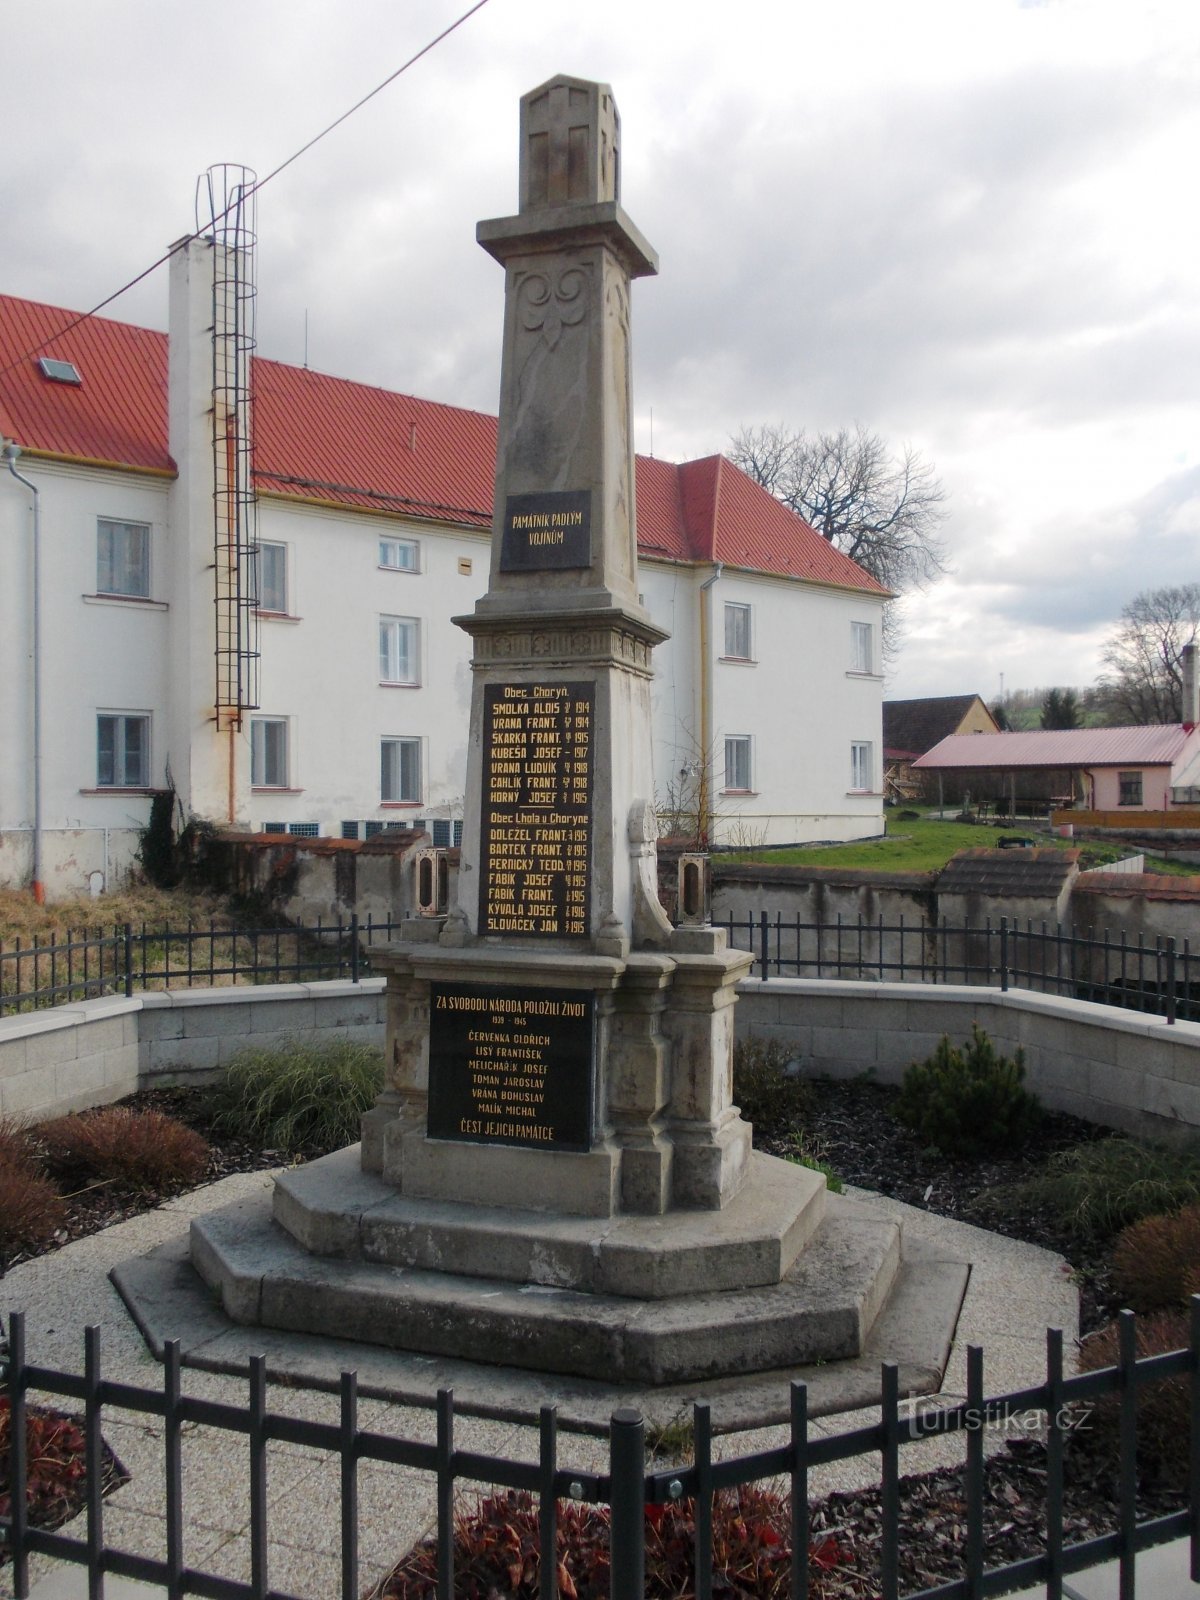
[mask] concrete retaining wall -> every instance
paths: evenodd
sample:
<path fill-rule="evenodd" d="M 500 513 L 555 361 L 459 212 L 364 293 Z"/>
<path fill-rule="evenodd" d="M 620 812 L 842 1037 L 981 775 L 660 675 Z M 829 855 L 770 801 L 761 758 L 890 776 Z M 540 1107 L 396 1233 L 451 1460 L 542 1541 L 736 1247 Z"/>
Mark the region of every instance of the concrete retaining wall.
<path fill-rule="evenodd" d="M 743 983 L 737 1015 L 738 1034 L 777 1037 L 789 1044 L 807 1075 L 849 1076 L 871 1071 L 883 1082 L 898 1083 L 910 1061 L 928 1056 L 944 1033 L 962 1041 L 975 1020 L 1007 1055 L 1024 1048 L 1029 1084 L 1047 1105 L 1107 1126 L 1153 1137 L 1178 1138 L 1200 1128 L 1200 1024 L 1174 1024 L 1098 1004 L 1030 993 L 957 986 L 751 979 Z M 39 1119 L 119 1099 L 141 1087 L 205 1081 L 249 1043 L 270 1047 L 293 1037 L 354 1038 L 383 1046 L 385 1029 L 384 980 L 378 977 L 353 985 L 349 981 L 150 993 L 129 999 L 103 999 L 0 1020 L 0 1116 Z"/>
<path fill-rule="evenodd" d="M 99 999 L 44 1012 L 0 1019 L 0 1115 L 35 1120 L 114 1101 L 141 1088 L 205 1081 L 249 1044 L 269 1047 L 295 1037 L 329 1039 L 349 1037 L 383 1047 L 385 1030 L 384 979 L 378 977 L 355 984 L 346 981 L 145 993 L 130 999 Z"/>
<path fill-rule="evenodd" d="M 737 1014 L 737 1035 L 779 1038 L 794 1049 L 804 1075 L 843 1077 L 870 1072 L 884 1083 L 899 1083 L 909 1062 L 929 1056 L 944 1033 L 959 1043 L 969 1036 L 971 1023 L 978 1022 L 1005 1055 L 1024 1049 L 1028 1085 L 1047 1106 L 1122 1131 L 1163 1140 L 1193 1136 L 1200 1125 L 1200 1024 L 1181 1022 L 1169 1027 L 1163 1020 L 1099 1004 L 1031 993 L 970 987 L 775 979 L 742 983 Z"/>

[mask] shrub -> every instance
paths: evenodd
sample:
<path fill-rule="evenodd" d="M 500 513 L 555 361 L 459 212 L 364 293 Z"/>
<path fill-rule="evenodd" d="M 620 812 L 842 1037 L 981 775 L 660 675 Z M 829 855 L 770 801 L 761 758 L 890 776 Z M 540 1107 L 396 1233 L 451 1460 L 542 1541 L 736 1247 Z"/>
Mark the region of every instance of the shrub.
<path fill-rule="evenodd" d="M 1200 1155 L 1190 1151 L 1151 1145 L 1117 1135 L 1079 1145 L 1051 1156 L 1044 1169 L 1029 1180 L 998 1190 L 978 1208 L 984 1213 L 1014 1205 L 1050 1214 L 1064 1231 L 1084 1245 L 1101 1244 L 1122 1228 L 1147 1216 L 1174 1211 L 1200 1201 Z"/>
<path fill-rule="evenodd" d="M 108 1181 L 126 1188 L 167 1194 L 195 1183 L 204 1175 L 210 1149 L 203 1137 L 177 1120 L 157 1111 L 137 1111 L 125 1106 L 110 1106 L 96 1111 L 69 1115 L 39 1125 L 35 1133 L 48 1171 L 62 1182 L 78 1185 L 97 1180 Z"/>
<path fill-rule="evenodd" d="M 1137 1385 L 1137 1440 L 1139 1465 L 1148 1476 L 1176 1482 L 1182 1481 L 1188 1466 L 1190 1431 L 1189 1377 L 1181 1375 Z M 1169 1310 L 1137 1320 L 1136 1353 L 1139 1359 L 1186 1348 L 1189 1344 L 1189 1315 L 1181 1310 Z M 1076 1436 L 1091 1449 L 1098 1447 L 1115 1453 L 1119 1439 L 1119 1394 L 1113 1393 L 1099 1397 L 1089 1418 L 1090 1431 Z M 1119 1345 L 1118 1323 L 1113 1322 L 1099 1333 L 1085 1340 L 1080 1349 L 1079 1370 L 1086 1373 L 1117 1364 Z"/>
<path fill-rule="evenodd" d="M 1113 1284 L 1123 1302 L 1138 1312 L 1151 1312 L 1183 1305 L 1191 1294 L 1200 1290 L 1200 1204 L 1192 1204 L 1171 1215 L 1152 1215 L 1122 1229 L 1113 1250 Z"/>
<path fill-rule="evenodd" d="M 529 1493 L 510 1491 L 485 1498 L 469 1513 L 456 1517 L 454 1548 L 455 1594 L 485 1600 L 503 1595 L 508 1600 L 532 1600 L 539 1592 L 540 1553 L 537 1504 Z M 789 1593 L 791 1561 L 788 1501 L 777 1493 L 749 1486 L 714 1497 L 712 1534 L 714 1593 L 782 1599 Z M 559 1591 L 565 1600 L 606 1600 L 610 1592 L 609 1508 L 563 1503 L 558 1508 L 557 1572 Z M 649 1600 L 696 1594 L 694 1501 L 646 1506 L 645 1595 Z M 417 1546 L 374 1591 L 375 1600 L 432 1600 L 436 1594 L 437 1546 L 432 1539 Z M 822 1576 L 846 1560 L 846 1553 L 832 1536 L 810 1545 L 811 1597 L 818 1600 L 827 1593 Z"/>
<path fill-rule="evenodd" d="M 807 1110 L 810 1097 L 807 1083 L 790 1070 L 795 1053 L 780 1041 L 749 1038 L 735 1044 L 733 1072 L 733 1096 L 744 1117 L 763 1133 L 787 1133 L 794 1122 Z"/>
<path fill-rule="evenodd" d="M 249 1048 L 239 1053 L 212 1091 L 214 1131 L 239 1134 L 264 1148 L 296 1154 L 331 1151 L 358 1140 L 361 1117 L 383 1087 L 383 1051 L 347 1039 L 315 1044 L 297 1040 L 278 1048 Z"/>
<path fill-rule="evenodd" d="M 0 1161 L 0 1265 L 22 1251 L 37 1247 L 50 1239 L 63 1224 L 66 1216 L 66 1205 L 53 1184 L 24 1164 Z"/>
<path fill-rule="evenodd" d="M 1024 1057 L 1019 1048 L 1013 1060 L 998 1054 L 989 1036 L 974 1023 L 970 1040 L 959 1050 L 944 1036 L 933 1054 L 923 1062 L 914 1062 L 906 1070 L 896 1108 L 897 1116 L 921 1135 L 929 1144 L 949 1156 L 978 1156 L 991 1151 L 1016 1150 L 1041 1119 L 1041 1107 L 1035 1096 L 1024 1088 Z"/>
<path fill-rule="evenodd" d="M 32 1167 L 36 1166 L 36 1153 L 31 1149 L 26 1125 L 8 1117 L 0 1117 L 0 1165 L 9 1166 Z"/>

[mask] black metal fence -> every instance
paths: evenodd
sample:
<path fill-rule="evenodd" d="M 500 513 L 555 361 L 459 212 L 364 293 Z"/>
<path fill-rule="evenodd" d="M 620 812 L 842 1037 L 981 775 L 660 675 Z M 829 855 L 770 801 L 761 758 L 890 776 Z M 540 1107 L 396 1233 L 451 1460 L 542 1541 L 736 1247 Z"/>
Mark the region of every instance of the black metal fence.
<path fill-rule="evenodd" d="M 1054 924 L 1000 920 L 971 925 L 859 919 L 824 922 L 762 911 L 713 920 L 727 931 L 730 944 L 755 953 L 755 976 L 978 985 L 1025 989 L 1111 1004 L 1163 1016 L 1167 1022 L 1200 1019 L 1200 952 L 1193 951 L 1189 939 L 1136 937 Z"/>
<path fill-rule="evenodd" d="M 188 925 L 183 928 L 145 924 L 69 931 L 65 939 L 17 941 L 0 949 L 0 1016 L 109 995 L 132 996 L 136 991 L 156 987 L 182 987 L 350 979 L 353 983 L 370 974 L 370 949 L 398 936 L 400 922 L 354 916 L 347 919 L 257 928 Z"/>
<path fill-rule="evenodd" d="M 987 1399 L 982 1348 L 969 1347 L 966 1399 L 959 1405 L 902 1415 L 896 1366 L 884 1363 L 879 1423 L 828 1436 L 810 1432 L 805 1385 L 791 1386 L 789 1439 L 776 1448 L 714 1461 L 709 1406 L 694 1406 L 694 1464 L 647 1471 L 643 1419 L 635 1410 L 617 1410 L 611 1419 L 608 1473 L 577 1471 L 560 1465 L 555 1410 L 542 1408 L 537 1462 L 481 1454 L 456 1447 L 453 1392 L 438 1392 L 436 1443 L 406 1441 L 358 1428 L 356 1374 L 342 1373 L 337 1425 L 269 1413 L 264 1356 L 251 1359 L 246 1407 L 182 1396 L 179 1344 L 167 1344 L 161 1392 L 103 1378 L 98 1328 L 86 1329 L 84 1374 L 69 1374 L 28 1363 L 22 1314 L 10 1317 L 6 1389 L 10 1407 L 9 1516 L 0 1518 L 0 1551 L 13 1562 L 15 1596 L 29 1593 L 28 1557 L 37 1553 L 87 1567 L 90 1600 L 102 1600 L 106 1573 L 163 1586 L 170 1600 L 189 1592 L 217 1600 L 284 1600 L 270 1585 L 267 1475 L 269 1442 L 278 1441 L 325 1451 L 340 1464 L 340 1503 L 327 1514 L 340 1519 L 341 1600 L 360 1600 L 358 1468 L 369 1460 L 430 1472 L 436 1478 L 438 1598 L 454 1595 L 454 1499 L 456 1483 L 470 1482 L 527 1491 L 538 1497 L 541 1550 L 555 1550 L 560 1499 L 610 1507 L 611 1594 L 615 1600 L 639 1600 L 645 1592 L 645 1508 L 682 1500 L 694 1502 L 696 1600 L 712 1600 L 714 1496 L 768 1478 L 789 1483 L 790 1550 L 809 1553 L 809 1474 L 818 1467 L 866 1456 L 879 1457 L 881 1521 L 878 1589 L 883 1600 L 968 1600 L 1038 1583 L 1053 1600 L 1069 1593 L 1063 1578 L 1104 1561 L 1119 1562 L 1121 1600 L 1133 1600 L 1135 1553 L 1187 1535 L 1192 1582 L 1200 1582 L 1200 1297 L 1194 1298 L 1187 1349 L 1138 1359 L 1133 1313 L 1121 1313 L 1117 1365 L 1086 1374 L 1064 1375 L 1062 1331 L 1048 1329 L 1045 1383 Z M 186 1521 L 182 1437 L 191 1424 L 243 1437 L 250 1459 L 251 1582 L 235 1581 L 185 1566 L 183 1537 Z M 900 1486 L 902 1447 L 919 1439 L 961 1431 L 965 1437 L 962 1575 L 931 1588 L 903 1591 L 900 1579 L 901 1548 L 925 1535 L 902 1524 Z M 988 1568 L 984 1529 L 984 1430 L 989 1420 L 1024 1417 L 1044 1413 L 1046 1450 L 1043 1553 Z M 105 1540 L 101 1471 L 104 1407 L 162 1419 L 165 1560 L 119 1550 Z M 86 1445 L 86 1515 L 83 1537 L 28 1525 L 27 1397 L 33 1391 L 82 1403 Z M 1115 1396 L 1119 1421 L 1115 1527 L 1076 1544 L 1064 1539 L 1064 1446 L 1077 1407 Z M 1147 1385 L 1184 1378 L 1190 1406 L 1190 1453 L 1186 1508 L 1139 1521 L 1137 1502 L 1138 1397 Z M 814 1586 L 807 1559 L 791 1562 L 790 1595 L 805 1600 Z M 557 1562 L 540 1562 L 540 1600 L 558 1600 Z"/>

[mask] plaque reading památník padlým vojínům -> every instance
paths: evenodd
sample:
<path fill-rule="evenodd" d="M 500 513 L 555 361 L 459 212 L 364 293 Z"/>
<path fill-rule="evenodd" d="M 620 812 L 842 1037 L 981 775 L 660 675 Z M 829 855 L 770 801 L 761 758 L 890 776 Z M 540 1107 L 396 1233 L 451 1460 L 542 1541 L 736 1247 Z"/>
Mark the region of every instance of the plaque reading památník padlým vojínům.
<path fill-rule="evenodd" d="M 590 1147 L 594 1005 L 593 993 L 517 986 L 434 982 L 430 989 L 430 1045 L 428 1137 L 563 1150 L 585 1150 Z"/>
<path fill-rule="evenodd" d="M 587 682 L 488 685 L 485 689 L 479 932 L 484 935 L 587 937 L 590 882 L 592 770 L 591 745 L 595 685 Z"/>
<path fill-rule="evenodd" d="M 591 564 L 590 491 L 578 490 L 514 494 L 506 497 L 501 546 L 500 570 L 505 572 L 588 568 Z"/>

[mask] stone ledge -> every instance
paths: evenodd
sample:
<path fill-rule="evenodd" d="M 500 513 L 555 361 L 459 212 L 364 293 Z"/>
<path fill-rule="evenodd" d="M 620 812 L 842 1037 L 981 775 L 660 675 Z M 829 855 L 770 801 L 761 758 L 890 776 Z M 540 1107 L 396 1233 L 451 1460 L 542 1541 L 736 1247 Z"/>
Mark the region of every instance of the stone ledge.
<path fill-rule="evenodd" d="M 411 1198 L 359 1167 L 359 1146 L 281 1174 L 275 1185 L 274 1221 L 311 1254 L 655 1301 L 686 1294 L 698 1283 L 712 1292 L 776 1285 L 822 1222 L 825 1210 L 825 1181 L 817 1172 L 755 1153 L 748 1180 L 723 1211 L 674 1211 L 658 1216 L 578 1217 Z"/>
<path fill-rule="evenodd" d="M 361 1262 L 312 1257 L 270 1221 L 270 1200 L 265 1198 L 193 1220 L 193 1262 L 232 1317 L 256 1318 L 265 1328 L 356 1340 L 441 1358 L 469 1360 L 596 1379 L 661 1385 L 861 1356 L 870 1330 L 893 1284 L 900 1262 L 899 1224 L 841 1207 L 828 1219 L 782 1281 L 773 1287 L 680 1295 L 666 1300 L 646 1301 Z"/>

